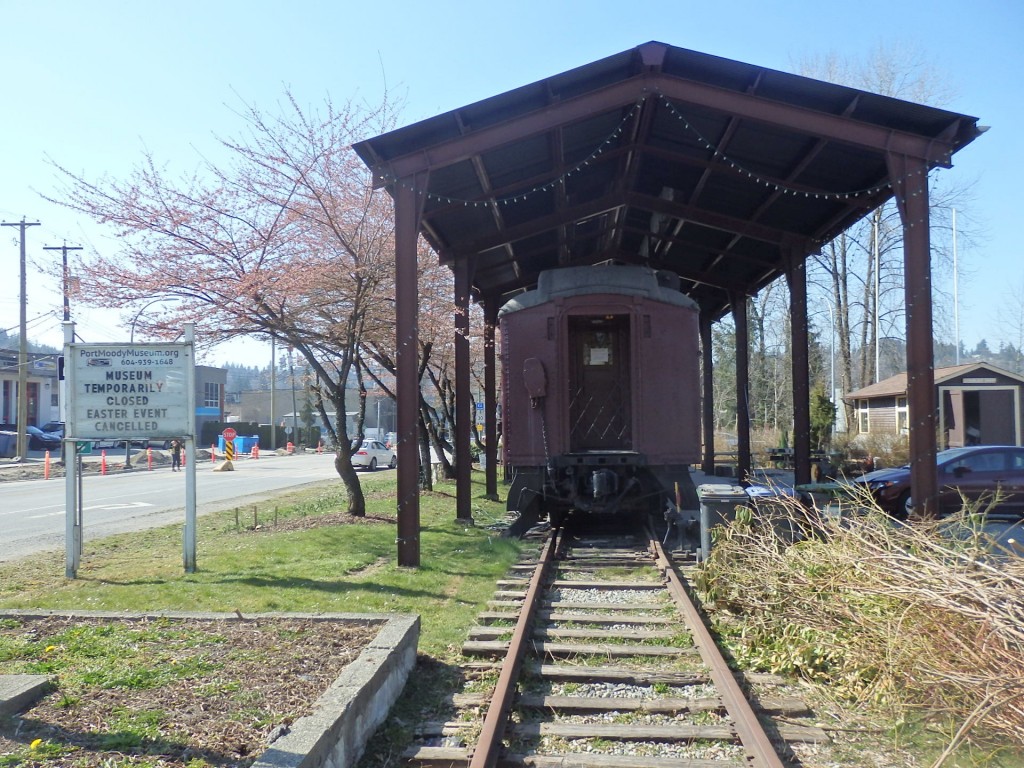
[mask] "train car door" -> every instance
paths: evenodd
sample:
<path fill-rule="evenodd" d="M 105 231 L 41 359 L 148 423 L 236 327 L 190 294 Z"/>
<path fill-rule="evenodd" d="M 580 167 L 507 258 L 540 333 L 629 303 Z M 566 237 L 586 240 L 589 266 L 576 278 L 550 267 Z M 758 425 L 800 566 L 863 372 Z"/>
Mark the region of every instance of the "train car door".
<path fill-rule="evenodd" d="M 570 376 L 569 438 L 570 452 L 594 450 L 628 450 L 632 448 L 630 378 L 629 317 L 625 315 L 569 317 Z"/>

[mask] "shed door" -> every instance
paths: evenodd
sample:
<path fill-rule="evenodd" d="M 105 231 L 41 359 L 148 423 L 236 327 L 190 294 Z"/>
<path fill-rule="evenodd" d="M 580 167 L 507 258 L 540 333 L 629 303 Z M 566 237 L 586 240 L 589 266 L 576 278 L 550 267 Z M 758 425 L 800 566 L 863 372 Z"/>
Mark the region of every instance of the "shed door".
<path fill-rule="evenodd" d="M 945 391 L 943 399 L 945 411 L 944 418 L 947 431 L 947 447 L 963 447 L 965 443 L 965 419 L 963 397 L 963 391 L 958 389 Z"/>
<path fill-rule="evenodd" d="M 1006 390 L 980 390 L 976 393 L 978 398 L 978 418 L 981 444 L 1014 445 L 1018 444 L 1018 437 L 1016 427 L 1018 423 L 1018 416 L 1015 411 L 1013 392 Z"/>
<path fill-rule="evenodd" d="M 603 450 L 627 450 L 632 449 L 630 380 L 629 317 L 624 315 L 573 317 L 569 319 L 570 387 L 570 451 Z"/>

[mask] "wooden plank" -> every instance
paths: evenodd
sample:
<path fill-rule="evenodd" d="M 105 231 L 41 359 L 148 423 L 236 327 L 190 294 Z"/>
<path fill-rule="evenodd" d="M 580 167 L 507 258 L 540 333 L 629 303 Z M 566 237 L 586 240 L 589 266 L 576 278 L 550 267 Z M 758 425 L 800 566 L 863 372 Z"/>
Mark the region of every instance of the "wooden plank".
<path fill-rule="evenodd" d="M 590 697 L 520 696 L 516 706 L 523 708 L 568 711 L 640 711 L 656 712 L 705 711 L 724 709 L 724 705 L 718 697 L 709 697 L 690 699 L 668 698 L 631 699 L 627 700 L 608 698 Z M 808 715 L 812 712 L 805 702 L 795 697 L 763 697 L 756 702 L 755 708 L 766 713 L 794 716 Z M 475 693 L 471 694 L 454 694 L 446 698 L 446 703 L 458 708 L 481 708 L 491 700 L 489 694 Z M 694 684 L 688 681 L 682 685 Z M 700 680 L 698 684 L 706 681 Z"/>
<path fill-rule="evenodd" d="M 664 684 L 682 686 L 710 683 L 710 678 L 704 674 L 657 671 L 605 666 L 601 667 L 588 667 L 571 665 L 541 664 L 530 668 L 531 673 L 545 679 L 563 682 L 591 682 L 595 681 L 610 682 L 631 685 L 645 685 Z"/>
<path fill-rule="evenodd" d="M 553 710 L 565 712 L 600 712 L 617 711 L 626 712 L 637 711 L 657 713 L 724 711 L 724 703 L 717 697 L 686 698 L 674 697 L 656 697 L 640 699 L 622 699 L 607 697 L 551 696 L 523 695 L 517 701 L 517 705 L 522 708 Z M 792 716 L 809 714 L 810 710 L 806 703 L 794 697 L 766 697 L 757 702 L 757 709 L 767 712 Z"/>
<path fill-rule="evenodd" d="M 637 612 L 642 611 L 663 612 L 666 608 L 670 608 L 671 604 L 667 602 L 629 603 L 579 602 L 575 601 L 547 600 L 544 605 L 554 610 L 579 610 L 620 612 Z"/>
<path fill-rule="evenodd" d="M 552 588 L 567 588 L 584 589 L 656 591 L 666 589 L 661 581 L 637 581 L 633 580 L 627 581 L 606 580 L 588 581 L 562 580 L 558 579 L 551 583 Z"/>
<path fill-rule="evenodd" d="M 482 623 L 486 623 L 503 621 L 515 623 L 518 618 L 518 613 L 513 612 L 487 611 L 477 615 L 477 620 Z"/>
<path fill-rule="evenodd" d="M 689 759 L 669 757 L 636 757 L 625 755 L 583 753 L 563 755 L 510 755 L 499 763 L 500 768 L 742 768 L 748 765 L 744 761 L 704 759 Z"/>
<path fill-rule="evenodd" d="M 580 754 L 538 755 L 508 754 L 498 759 L 498 768 L 740 768 L 746 764 L 742 761 L 669 758 L 589 753 Z M 467 749 L 452 747 L 412 747 L 403 754 L 403 765 L 427 768 L 462 768 L 470 762 Z"/>
<path fill-rule="evenodd" d="M 582 613 L 576 614 L 552 611 L 540 611 L 538 616 L 544 620 L 554 622 L 572 622 L 584 624 L 596 624 L 601 625 L 608 624 L 659 625 L 676 624 L 682 622 L 663 616 L 625 615 L 606 615 L 595 613 Z"/>
<path fill-rule="evenodd" d="M 568 570 L 580 570 L 612 568 L 639 568 L 652 566 L 655 560 L 650 556 L 633 556 L 626 555 L 614 557 L 599 556 L 569 557 L 559 561 L 559 572 L 564 572 Z"/>
<path fill-rule="evenodd" d="M 570 629 L 546 628 L 536 632 L 534 636 L 540 639 L 558 638 L 565 639 L 600 639 L 607 638 L 610 633 L 608 629 Z M 646 629 L 626 630 L 617 628 L 613 632 L 616 639 L 624 639 L 641 641 L 646 640 L 670 639 L 679 636 L 676 632 L 658 629 Z"/>
<path fill-rule="evenodd" d="M 738 736 L 730 725 L 692 725 L 683 723 L 661 726 L 634 724 L 625 725 L 546 723 L 517 723 L 512 729 L 514 737 L 527 738 L 535 738 L 547 736 L 570 739 L 596 738 L 623 741 L 654 741 L 677 742 L 700 740 L 707 740 L 735 742 Z"/>
<path fill-rule="evenodd" d="M 623 712 L 641 711 L 646 712 L 703 712 L 724 709 L 723 700 L 715 696 L 696 698 L 651 698 L 629 699 L 603 698 L 596 696 L 529 696 L 519 696 L 516 702 L 522 709 L 557 709 L 562 711 Z M 812 714 L 807 702 L 794 696 L 765 696 L 755 701 L 755 709 L 762 712 L 793 717 Z M 464 709 L 484 707 L 491 697 L 485 693 L 454 693 L 444 700 L 455 708 Z M 686 681 L 677 687 L 707 682 L 699 679 L 696 683 Z M 583 702 L 578 706 L 577 697 Z M 595 705 L 590 704 L 596 699 Z"/>
<path fill-rule="evenodd" d="M 622 645 L 610 644 L 563 644 L 540 641 L 533 644 L 535 653 L 556 657 L 587 655 L 599 655 L 618 658 L 640 656 L 665 657 L 680 657 L 697 655 L 697 650 L 691 647 L 677 648 L 661 646 Z M 462 653 L 466 655 L 492 655 L 503 654 L 507 651 L 508 643 L 500 641 L 468 641 L 462 645 Z"/>
<path fill-rule="evenodd" d="M 779 736 L 788 742 L 797 743 L 808 743 L 817 744 L 828 743 L 830 739 L 827 733 L 821 728 L 810 726 L 803 726 L 787 724 L 774 724 Z"/>
<path fill-rule="evenodd" d="M 608 629 L 568 629 L 546 628 L 534 632 L 532 637 L 538 640 L 561 639 L 600 640 L 608 637 L 609 633 Z M 666 630 L 655 630 L 645 629 L 633 630 L 615 629 L 614 634 L 617 639 L 640 641 L 649 640 L 670 639 L 678 635 L 674 632 Z M 497 640 L 512 634 L 514 627 L 504 626 L 475 626 L 468 629 L 467 634 L 468 639 L 472 641 Z"/>
<path fill-rule="evenodd" d="M 558 612 L 548 609 L 538 611 L 538 619 L 551 622 L 609 625 L 631 624 L 636 625 L 659 625 L 678 624 L 680 621 L 663 616 L 654 616 L 623 614 L 610 615 L 598 613 L 572 613 Z M 477 620 L 482 623 L 487 623 L 504 621 L 514 623 L 518 617 L 518 613 L 503 611 L 486 611 L 478 614 Z"/>
<path fill-rule="evenodd" d="M 724 705 L 718 697 L 690 698 L 650 698 L 646 699 L 601 697 L 534 695 L 527 695 L 517 698 L 517 706 L 526 709 L 552 710 L 567 714 L 574 713 L 639 712 L 658 714 L 674 714 L 690 712 L 724 711 Z"/>

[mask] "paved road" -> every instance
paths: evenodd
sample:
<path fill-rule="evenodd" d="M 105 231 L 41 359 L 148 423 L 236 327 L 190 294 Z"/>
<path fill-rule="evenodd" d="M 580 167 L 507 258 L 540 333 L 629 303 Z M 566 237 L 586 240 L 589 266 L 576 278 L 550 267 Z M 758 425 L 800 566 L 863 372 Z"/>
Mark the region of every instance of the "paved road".
<path fill-rule="evenodd" d="M 168 466 L 148 471 L 144 469 L 104 476 L 90 475 L 83 477 L 83 541 L 86 548 L 89 541 L 111 534 L 184 522 L 184 473 L 173 473 Z M 197 511 L 199 515 L 252 502 L 283 489 L 319 481 L 338 480 L 333 464 L 334 455 L 308 453 L 294 456 L 266 456 L 257 461 L 247 460 L 234 462 L 234 472 L 213 472 L 213 462 L 197 464 Z M 65 538 L 65 478 L 46 480 L 9 481 L 0 484 L 0 563 L 48 550 L 63 550 Z"/>

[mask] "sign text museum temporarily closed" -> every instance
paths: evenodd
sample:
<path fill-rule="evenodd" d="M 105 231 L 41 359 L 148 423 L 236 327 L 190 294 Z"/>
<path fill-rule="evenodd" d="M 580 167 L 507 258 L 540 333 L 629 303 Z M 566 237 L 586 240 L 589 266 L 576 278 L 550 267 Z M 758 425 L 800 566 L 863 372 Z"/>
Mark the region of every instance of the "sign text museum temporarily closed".
<path fill-rule="evenodd" d="M 192 432 L 188 392 L 192 382 L 192 346 L 188 344 L 150 344 L 116 345 L 70 344 L 68 433 L 77 438 L 95 438 L 172 437 Z"/>

